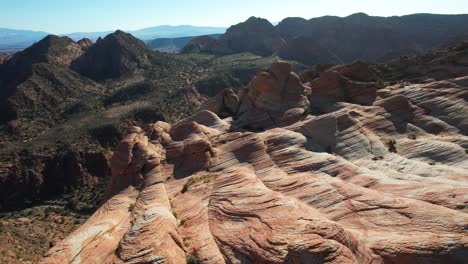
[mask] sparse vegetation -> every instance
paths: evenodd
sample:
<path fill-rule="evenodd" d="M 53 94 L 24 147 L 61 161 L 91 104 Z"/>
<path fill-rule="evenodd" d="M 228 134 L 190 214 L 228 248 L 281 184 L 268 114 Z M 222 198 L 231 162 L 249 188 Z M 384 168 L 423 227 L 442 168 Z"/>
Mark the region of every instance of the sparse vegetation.
<path fill-rule="evenodd" d="M 177 212 L 173 211 L 172 213 L 175 218 L 178 219 L 178 215 Z"/>
<path fill-rule="evenodd" d="M 397 141 L 393 139 L 389 139 L 386 144 L 389 152 L 396 153 L 397 153 L 396 142 Z"/>
<path fill-rule="evenodd" d="M 135 208 L 135 204 L 133 203 L 129 205 L 128 210 L 129 212 L 133 212 L 134 208 Z"/>
<path fill-rule="evenodd" d="M 379 88 L 384 88 L 386 86 L 384 81 L 380 79 L 378 81 L 377 79 L 376 86 Z"/>
<path fill-rule="evenodd" d="M 187 181 L 183 186 L 181 193 L 184 193 L 188 191 L 189 187 L 199 182 L 208 183 L 215 179 L 219 175 L 212 173 L 206 173 L 206 171 L 203 175 L 199 176 L 193 176 L 187 180 Z"/>
<path fill-rule="evenodd" d="M 407 138 L 414 140 L 416 140 L 417 136 L 415 134 L 411 134 L 407 136 L 409 137 Z"/>
<path fill-rule="evenodd" d="M 385 157 L 381 156 L 374 156 L 372 159 L 372 160 L 377 161 L 377 160 L 381 160 Z"/>
<path fill-rule="evenodd" d="M 197 256 L 193 255 L 189 255 L 186 260 L 187 264 L 197 264 L 201 263 L 200 259 Z"/>
<path fill-rule="evenodd" d="M 185 247 L 189 247 L 190 245 L 189 241 L 185 240 L 185 239 L 184 237 L 184 242 L 183 242 Z"/>
<path fill-rule="evenodd" d="M 57 205 L 44 205 L 15 212 L 5 213 L 0 214 L 0 242 L 2 246 L 0 249 L 0 263 L 36 263 L 42 258 L 43 254 L 59 240 L 63 239 L 77 227 L 83 223 L 89 215 L 75 213 L 65 207 Z"/>

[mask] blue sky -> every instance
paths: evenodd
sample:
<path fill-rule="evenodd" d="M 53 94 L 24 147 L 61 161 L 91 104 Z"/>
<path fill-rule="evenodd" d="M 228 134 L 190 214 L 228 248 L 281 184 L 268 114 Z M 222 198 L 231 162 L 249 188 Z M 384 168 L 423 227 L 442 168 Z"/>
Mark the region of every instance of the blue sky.
<path fill-rule="evenodd" d="M 0 28 L 27 29 L 44 31 L 56 34 L 113 30 L 117 29 L 131 30 L 158 25 L 183 25 L 187 24 L 201 26 L 228 26 L 243 21 L 251 16 L 263 17 L 273 22 L 278 22 L 287 17 L 293 16 L 309 18 L 327 15 L 345 16 L 358 12 L 364 12 L 370 15 L 387 16 L 417 13 L 430 13 L 453 14 L 468 13 L 468 1 L 464 0 L 319 0 L 193 0 L 189 1 L 173 0 L 167 1 L 149 0 L 0 0 Z"/>

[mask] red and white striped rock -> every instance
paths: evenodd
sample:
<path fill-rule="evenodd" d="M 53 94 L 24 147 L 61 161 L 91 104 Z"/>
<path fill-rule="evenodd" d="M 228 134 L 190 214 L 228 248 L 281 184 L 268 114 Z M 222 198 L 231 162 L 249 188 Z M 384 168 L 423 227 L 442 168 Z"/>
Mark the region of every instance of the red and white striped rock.
<path fill-rule="evenodd" d="M 272 102 L 278 103 L 279 109 L 287 109 L 279 98 L 277 81 L 287 83 L 288 78 L 294 78 L 285 65 L 277 64 L 252 82 L 249 88 L 238 93 L 241 104 L 237 120 L 220 118 L 210 111 L 202 111 L 172 126 L 162 121 L 144 128 L 133 128 L 117 149 L 111 161 L 113 174 L 108 193 L 111 198 L 82 226 L 67 238 L 48 251 L 42 263 L 185 263 L 187 256 L 195 256 L 203 263 L 465 263 L 468 252 L 468 158 L 466 78 L 409 86 L 391 86 L 378 91 L 378 100 L 368 105 L 339 102 L 325 108 L 327 113 L 316 116 L 303 116 L 293 122 L 284 122 L 276 127 L 260 118 L 250 119 L 242 115 L 273 108 Z M 257 124 L 265 131 L 253 132 L 239 128 L 238 124 Z M 389 151 L 386 144 L 391 138 L 396 141 L 396 153 Z M 300 99 L 288 109 L 300 108 L 304 102 Z M 286 112 L 280 112 L 280 120 Z"/>

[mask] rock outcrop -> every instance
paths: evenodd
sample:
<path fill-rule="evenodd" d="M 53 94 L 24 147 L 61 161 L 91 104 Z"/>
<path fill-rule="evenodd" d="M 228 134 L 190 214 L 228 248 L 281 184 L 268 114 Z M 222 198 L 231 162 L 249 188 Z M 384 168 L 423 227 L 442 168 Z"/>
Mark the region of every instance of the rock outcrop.
<path fill-rule="evenodd" d="M 86 50 L 93 44 L 92 40 L 91 40 L 87 38 L 84 38 L 80 40 L 76 43 L 84 50 Z"/>
<path fill-rule="evenodd" d="M 306 96 L 307 87 L 301 83 L 300 79 L 296 74 L 291 72 L 291 64 L 284 62 L 276 62 L 271 66 L 269 70 L 258 74 L 250 83 L 248 87 L 240 91 L 238 95 L 240 103 L 238 111 L 236 115 L 238 124 L 242 127 L 247 127 L 257 129 L 262 129 L 274 126 L 284 126 L 296 122 L 302 118 L 309 107 L 309 102 Z"/>
<path fill-rule="evenodd" d="M 87 222 L 67 238 L 50 249 L 41 263 L 183 263 L 187 261 L 206 263 L 465 263 L 468 252 L 468 184 L 468 140 L 467 77 L 423 84 L 403 85 L 399 84 L 368 92 L 362 98 L 353 75 L 344 76 L 338 71 L 326 71 L 310 83 L 310 92 L 286 62 L 276 62 L 266 71 L 260 72 L 247 87 L 236 95 L 228 89 L 208 102 L 204 109 L 172 126 L 162 121 L 142 128 L 134 127 L 116 150 L 111 160 L 112 176 L 108 192 L 108 199 Z M 326 93 L 320 84 L 331 76 L 332 82 L 324 84 L 335 98 L 319 115 L 308 115 L 305 110 L 315 98 Z M 233 115 L 223 119 L 224 113 Z M 344 97 L 335 97 L 340 91 Z"/>
<path fill-rule="evenodd" d="M 2 64 L 8 60 L 11 56 L 7 54 L 0 54 L 0 64 Z"/>
<path fill-rule="evenodd" d="M 216 43 L 216 39 L 210 36 L 200 36 L 192 39 L 182 48 L 181 53 L 192 53 L 207 52 L 211 51 L 214 47 Z"/>

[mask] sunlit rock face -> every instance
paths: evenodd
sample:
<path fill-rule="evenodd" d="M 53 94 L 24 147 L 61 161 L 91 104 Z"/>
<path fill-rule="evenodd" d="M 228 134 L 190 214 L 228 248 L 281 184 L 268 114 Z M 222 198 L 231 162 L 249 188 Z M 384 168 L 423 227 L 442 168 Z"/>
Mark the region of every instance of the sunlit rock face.
<path fill-rule="evenodd" d="M 88 221 L 68 237 L 48 251 L 42 263 L 185 263 L 188 259 L 202 263 L 465 263 L 468 255 L 468 136 L 467 77 L 422 84 L 396 85 L 379 88 L 371 81 L 362 79 L 358 81 L 335 70 L 303 84 L 286 63 L 278 62 L 256 76 L 248 87 L 236 94 L 228 89 L 211 99 L 193 116 L 174 125 L 159 122 L 141 128 L 134 127 L 116 150 L 110 164 L 113 173 L 108 192 L 108 199 Z M 332 83 L 331 92 L 340 91 L 349 96 L 337 97 L 319 106 L 322 114 L 310 115 L 308 110 L 324 88 L 319 85 L 330 74 L 345 82 Z M 365 92 L 362 98 L 359 92 L 362 86 Z"/>

